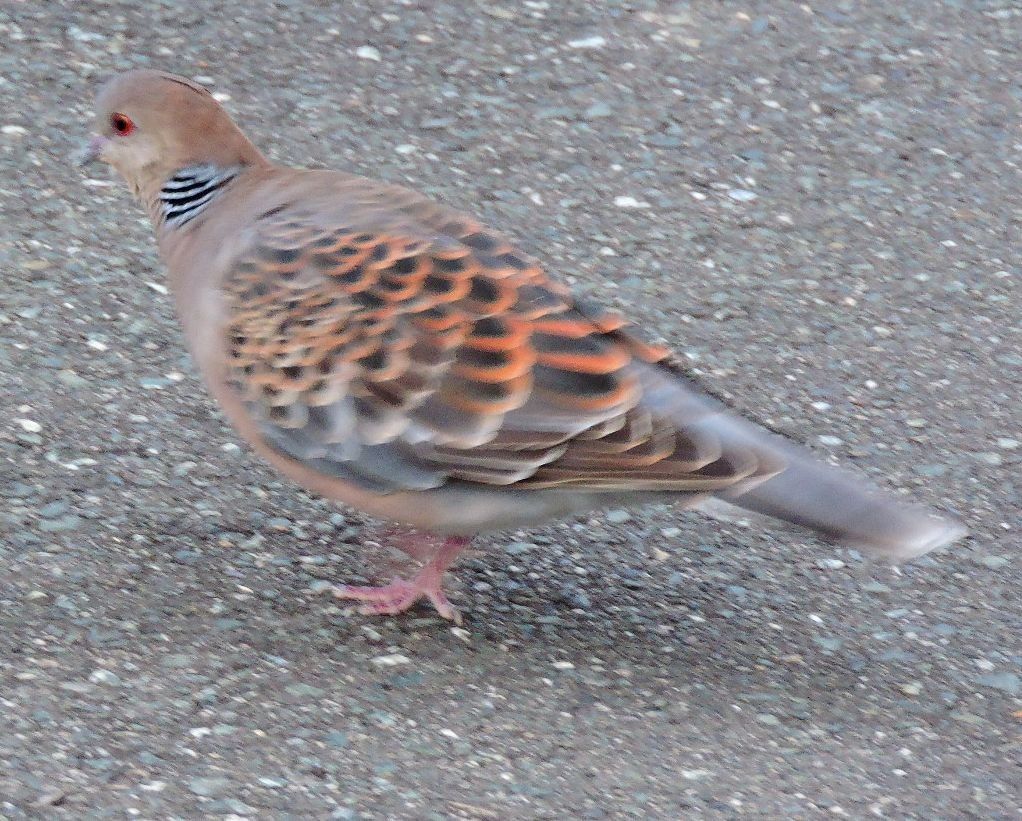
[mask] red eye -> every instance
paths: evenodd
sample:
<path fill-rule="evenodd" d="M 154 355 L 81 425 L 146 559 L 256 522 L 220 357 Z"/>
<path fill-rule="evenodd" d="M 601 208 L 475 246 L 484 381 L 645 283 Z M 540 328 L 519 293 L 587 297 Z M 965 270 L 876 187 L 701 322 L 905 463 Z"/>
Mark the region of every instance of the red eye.
<path fill-rule="evenodd" d="M 111 127 L 115 133 L 121 136 L 127 136 L 134 130 L 135 126 L 132 120 L 124 114 L 116 113 L 111 116 L 110 121 Z"/>

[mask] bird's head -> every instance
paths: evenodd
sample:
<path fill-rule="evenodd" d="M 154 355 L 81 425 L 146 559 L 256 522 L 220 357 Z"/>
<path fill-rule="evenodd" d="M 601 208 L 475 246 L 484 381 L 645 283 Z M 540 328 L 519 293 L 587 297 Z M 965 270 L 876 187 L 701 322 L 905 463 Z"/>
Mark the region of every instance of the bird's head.
<path fill-rule="evenodd" d="M 102 161 L 112 166 L 125 180 L 135 195 L 143 199 L 152 196 L 169 177 L 182 168 L 200 165 L 231 167 L 267 163 L 259 152 L 246 138 L 211 94 L 202 86 L 182 77 L 154 70 L 132 70 L 116 76 L 103 85 L 96 98 L 92 137 L 80 155 L 81 165 Z"/>

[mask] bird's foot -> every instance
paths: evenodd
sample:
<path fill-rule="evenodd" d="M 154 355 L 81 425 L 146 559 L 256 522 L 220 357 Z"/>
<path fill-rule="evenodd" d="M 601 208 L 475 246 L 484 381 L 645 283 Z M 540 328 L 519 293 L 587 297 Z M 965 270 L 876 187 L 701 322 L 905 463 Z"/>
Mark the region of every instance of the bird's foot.
<path fill-rule="evenodd" d="M 395 615 L 406 611 L 422 598 L 427 598 L 443 618 L 450 620 L 457 624 L 461 624 L 461 616 L 451 604 L 439 585 L 427 586 L 420 584 L 418 579 L 411 581 L 395 579 L 391 584 L 377 587 L 369 586 L 334 586 L 333 591 L 335 597 L 363 602 L 358 612 L 368 615 Z"/>
<path fill-rule="evenodd" d="M 468 543 L 468 539 L 448 538 L 412 580 L 395 579 L 391 584 L 377 587 L 369 586 L 334 586 L 331 591 L 338 598 L 363 602 L 360 612 L 367 615 L 395 615 L 406 611 L 421 599 L 428 599 L 441 617 L 460 625 L 462 621 L 461 615 L 451 604 L 442 589 L 443 576 L 448 566 Z"/>

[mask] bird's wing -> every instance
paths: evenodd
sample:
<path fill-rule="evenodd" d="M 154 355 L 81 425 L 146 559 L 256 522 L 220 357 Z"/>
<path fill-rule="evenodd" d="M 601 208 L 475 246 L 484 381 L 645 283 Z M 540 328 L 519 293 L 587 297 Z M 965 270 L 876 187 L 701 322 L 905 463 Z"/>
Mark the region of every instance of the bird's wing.
<path fill-rule="evenodd" d="M 657 378 L 668 351 L 642 342 L 621 317 L 582 306 L 506 239 L 473 220 L 404 191 L 362 182 L 338 186 L 337 196 L 350 206 L 329 211 L 290 204 L 271 209 L 254 222 L 251 244 L 234 259 L 222 281 L 229 326 L 224 342 L 230 380 L 269 446 L 304 465 L 380 493 L 433 488 L 455 481 L 524 488 L 566 487 L 613 490 L 711 492 L 752 484 L 776 474 L 784 466 L 776 451 L 745 436 L 727 437 L 710 422 L 722 408 L 678 377 L 665 400 Z"/>

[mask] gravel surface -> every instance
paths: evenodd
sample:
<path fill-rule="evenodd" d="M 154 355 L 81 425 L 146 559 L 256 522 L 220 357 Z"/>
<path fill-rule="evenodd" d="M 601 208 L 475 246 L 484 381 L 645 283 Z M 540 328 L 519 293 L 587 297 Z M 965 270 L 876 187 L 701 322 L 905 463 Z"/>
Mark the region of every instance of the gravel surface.
<path fill-rule="evenodd" d="M 307 2 L 6 2 L 0 8 L 0 505 L 0 817 L 609 818 L 771 816 L 1018 818 L 1022 677 L 1019 534 L 1022 446 L 1019 235 L 1022 226 L 1021 13 L 1015 0 L 785 3 L 512 0 Z M 103 170 L 90 181 L 65 161 L 83 135 L 93 88 L 110 71 L 148 64 L 207 81 L 270 156 L 287 163 L 344 168 L 421 188 L 502 226 L 578 288 L 641 317 L 687 357 L 706 383 L 758 418 L 968 522 L 973 535 L 950 551 L 893 571 L 787 530 L 652 509 L 623 511 L 484 541 L 460 566 L 453 597 L 468 619 L 461 631 L 421 611 L 399 619 L 367 619 L 317 593 L 327 580 L 383 578 L 394 559 L 375 543 L 383 528 L 304 494 L 259 465 L 224 424 L 191 371 L 144 216 Z"/>

